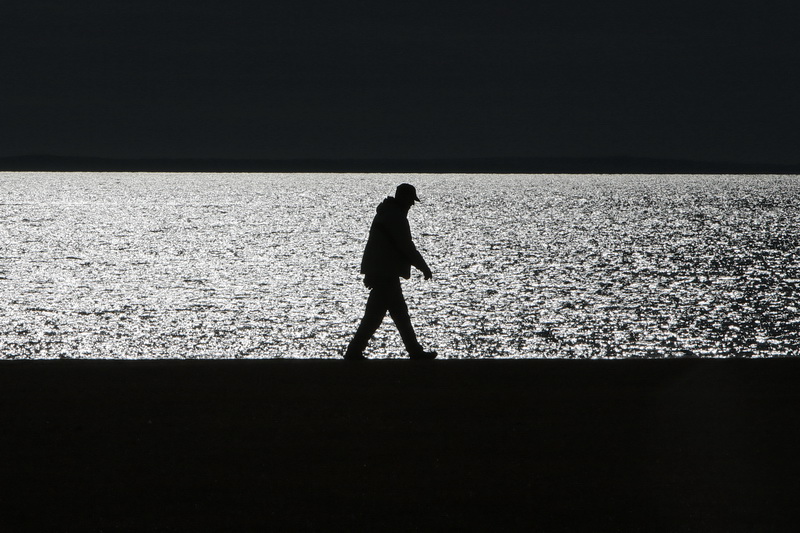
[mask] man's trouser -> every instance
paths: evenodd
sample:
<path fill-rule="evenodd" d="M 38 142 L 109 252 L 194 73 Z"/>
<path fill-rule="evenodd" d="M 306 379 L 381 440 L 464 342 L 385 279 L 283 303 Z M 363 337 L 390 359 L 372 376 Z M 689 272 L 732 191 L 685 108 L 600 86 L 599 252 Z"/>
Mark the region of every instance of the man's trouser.
<path fill-rule="evenodd" d="M 348 353 L 362 353 L 370 339 L 379 327 L 388 311 L 394 322 L 409 353 L 417 353 L 422 351 L 422 347 L 418 342 L 410 320 L 407 306 L 402 291 L 399 277 L 370 278 L 364 282 L 371 284 L 371 291 L 367 301 L 365 313 L 357 330 L 347 350 Z"/>

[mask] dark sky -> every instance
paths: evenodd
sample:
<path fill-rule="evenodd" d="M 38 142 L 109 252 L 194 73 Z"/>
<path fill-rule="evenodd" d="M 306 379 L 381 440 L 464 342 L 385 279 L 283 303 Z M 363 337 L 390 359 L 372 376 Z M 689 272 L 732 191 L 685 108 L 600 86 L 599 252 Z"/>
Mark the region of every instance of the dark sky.
<path fill-rule="evenodd" d="M 339 1 L 111 1 L 19 0 L 0 6 L 0 156 L 35 154 L 118 157 L 313 158 L 408 158 L 626 156 L 760 163 L 800 164 L 799 18 L 789 9 L 768 8 L 766 3 L 702 2 L 497 1 L 425 2 Z"/>

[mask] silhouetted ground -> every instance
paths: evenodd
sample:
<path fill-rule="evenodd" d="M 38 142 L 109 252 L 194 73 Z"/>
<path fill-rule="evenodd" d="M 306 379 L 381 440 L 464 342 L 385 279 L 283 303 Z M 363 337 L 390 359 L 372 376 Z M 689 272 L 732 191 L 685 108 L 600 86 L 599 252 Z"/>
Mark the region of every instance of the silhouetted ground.
<path fill-rule="evenodd" d="M 72 361 L 4 362 L 0 365 L 0 414 L 3 448 L 2 531 L 90 531 L 485 530 L 790 531 L 796 517 L 800 360 L 693 360 L 629 361 L 374 361 L 353 364 L 342 361 Z"/>

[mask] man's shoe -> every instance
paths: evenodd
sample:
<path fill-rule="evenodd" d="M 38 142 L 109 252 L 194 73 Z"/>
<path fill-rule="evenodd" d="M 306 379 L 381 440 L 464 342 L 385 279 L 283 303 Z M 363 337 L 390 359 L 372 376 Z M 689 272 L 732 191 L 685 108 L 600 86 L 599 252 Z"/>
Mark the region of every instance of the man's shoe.
<path fill-rule="evenodd" d="M 410 353 L 409 355 L 410 359 L 415 360 L 434 360 L 437 356 L 437 351 L 429 351 L 419 350 L 421 351 Z"/>
<path fill-rule="evenodd" d="M 362 353 L 353 351 L 346 351 L 343 356 L 345 360 L 352 361 L 365 360 L 367 359 Z"/>

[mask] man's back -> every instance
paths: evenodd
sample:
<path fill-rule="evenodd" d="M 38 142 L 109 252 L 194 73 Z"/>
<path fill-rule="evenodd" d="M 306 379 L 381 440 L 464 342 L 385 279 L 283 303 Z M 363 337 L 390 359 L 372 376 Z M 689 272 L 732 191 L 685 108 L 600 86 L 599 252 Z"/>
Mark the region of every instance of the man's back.
<path fill-rule="evenodd" d="M 403 204 L 393 197 L 387 197 L 376 207 L 376 214 L 371 225 L 361 264 L 361 273 L 370 276 L 398 276 L 406 279 L 410 278 L 410 269 L 412 265 L 422 268 L 425 263 L 413 242 L 407 217 L 408 207 Z"/>

